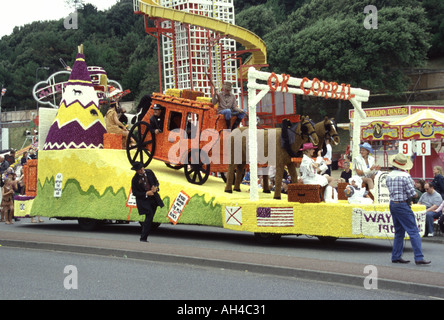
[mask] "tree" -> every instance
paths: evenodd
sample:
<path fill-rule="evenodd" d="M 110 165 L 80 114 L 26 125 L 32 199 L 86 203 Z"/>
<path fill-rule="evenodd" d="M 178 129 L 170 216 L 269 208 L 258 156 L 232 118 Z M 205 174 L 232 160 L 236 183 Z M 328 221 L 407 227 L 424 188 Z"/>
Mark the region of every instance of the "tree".
<path fill-rule="evenodd" d="M 427 13 L 427 16 L 430 22 L 430 31 L 432 36 L 431 43 L 431 47 L 429 53 L 429 58 L 436 58 L 444 56 L 444 2 L 441 0 L 424 0 L 423 5 Z"/>
<path fill-rule="evenodd" d="M 378 29 L 367 30 L 363 25 L 365 16 L 363 12 L 367 1 L 354 1 L 352 5 L 347 0 L 313 0 L 291 14 L 286 22 L 282 24 L 274 31 L 264 36 L 267 43 L 269 64 L 273 66 L 275 72 L 289 73 L 296 76 L 314 77 L 340 83 L 344 82 L 376 92 L 388 92 L 395 93 L 403 91 L 408 87 L 409 82 L 400 71 L 404 68 L 416 67 L 424 63 L 430 45 L 427 21 L 425 11 L 417 1 L 410 1 L 411 7 L 398 6 L 399 1 L 393 0 L 394 6 L 382 6 L 382 0 L 378 12 Z"/>
<path fill-rule="evenodd" d="M 271 8 L 264 4 L 261 5 L 253 6 L 246 9 L 242 11 L 236 15 L 236 24 L 243 27 L 249 31 L 253 32 L 261 38 L 275 29 L 277 25 L 273 11 Z"/>

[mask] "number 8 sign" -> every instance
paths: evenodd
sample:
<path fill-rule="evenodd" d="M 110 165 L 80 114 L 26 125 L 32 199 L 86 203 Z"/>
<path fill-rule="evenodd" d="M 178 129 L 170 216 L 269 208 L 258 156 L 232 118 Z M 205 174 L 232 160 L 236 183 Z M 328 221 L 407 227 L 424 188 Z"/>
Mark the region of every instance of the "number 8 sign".
<path fill-rule="evenodd" d="M 425 140 L 421 141 L 416 141 L 416 152 L 418 156 L 430 156 L 431 154 L 431 144 L 430 140 Z"/>

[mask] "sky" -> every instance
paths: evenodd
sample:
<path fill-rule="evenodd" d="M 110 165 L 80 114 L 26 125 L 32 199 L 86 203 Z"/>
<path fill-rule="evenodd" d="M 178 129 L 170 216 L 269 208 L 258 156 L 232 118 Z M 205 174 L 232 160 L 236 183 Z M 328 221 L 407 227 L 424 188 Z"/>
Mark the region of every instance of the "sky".
<path fill-rule="evenodd" d="M 68 6 L 64 0 L 2 0 L 0 7 L 0 37 L 11 34 L 15 26 L 22 26 L 35 21 L 56 20 L 68 17 L 74 10 Z M 119 1 L 117 0 L 83 0 L 84 4 L 89 3 L 95 5 L 100 10 L 106 10 Z"/>

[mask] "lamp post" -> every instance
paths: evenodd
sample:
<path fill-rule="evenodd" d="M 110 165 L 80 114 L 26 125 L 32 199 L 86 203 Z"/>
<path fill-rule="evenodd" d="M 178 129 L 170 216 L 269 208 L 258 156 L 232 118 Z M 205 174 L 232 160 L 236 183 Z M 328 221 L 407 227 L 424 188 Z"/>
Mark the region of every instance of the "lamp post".
<path fill-rule="evenodd" d="M 37 67 L 36 70 L 36 84 L 38 81 L 38 71 L 41 69 L 48 70 L 51 68 L 47 67 Z M 36 105 L 37 110 L 38 108 L 39 102 L 37 100 Z"/>

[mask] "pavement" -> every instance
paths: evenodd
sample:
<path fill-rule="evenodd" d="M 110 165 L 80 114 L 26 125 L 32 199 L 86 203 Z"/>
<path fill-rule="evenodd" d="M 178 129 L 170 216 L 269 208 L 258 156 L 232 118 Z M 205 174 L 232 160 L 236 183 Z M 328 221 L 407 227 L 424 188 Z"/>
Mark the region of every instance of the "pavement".
<path fill-rule="evenodd" d="M 327 260 L 320 258 L 291 256 L 283 254 L 248 252 L 244 250 L 214 248 L 193 246 L 177 243 L 141 243 L 137 241 L 107 239 L 76 236 L 72 233 L 68 235 L 58 235 L 41 232 L 23 232 L 19 229 L 0 228 L 0 246 L 7 247 L 23 248 L 120 257 L 124 258 L 180 264 L 198 265 L 203 267 L 220 268 L 317 281 L 363 287 L 367 276 L 363 272 L 368 265 L 356 262 Z M 376 265 L 377 271 L 378 289 L 408 293 L 430 297 L 444 299 L 444 270 L 440 271 L 432 270 L 426 266 L 415 266 L 412 260 L 413 268 L 404 268 L 400 265 Z M 441 234 L 431 238 L 423 238 L 423 242 L 430 242 L 444 244 L 444 238 Z M 333 171 L 337 175 L 340 171 Z"/>
<path fill-rule="evenodd" d="M 281 254 L 261 254 L 250 252 L 180 245 L 181 244 L 143 243 L 137 241 L 102 239 L 83 237 L 57 235 L 41 233 L 31 233 L 16 231 L 7 231 L 3 229 L 0 234 L 0 246 L 90 254 L 180 264 L 185 264 L 252 272 L 256 273 L 341 284 L 363 287 L 364 282 L 367 275 L 363 273 L 366 264 L 326 260 L 302 257 L 288 256 Z M 444 275 L 440 272 L 432 272 L 427 270 L 427 266 L 417 266 L 417 268 L 400 268 L 398 264 L 391 266 L 377 266 L 378 289 L 408 293 L 430 297 L 444 299 Z M 441 240 L 436 237 L 434 241 Z"/>

